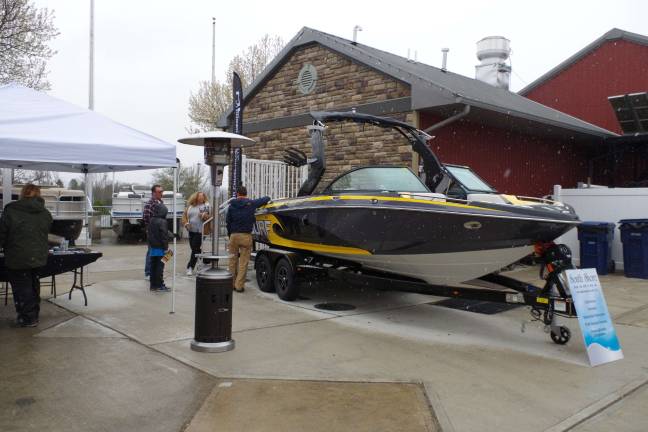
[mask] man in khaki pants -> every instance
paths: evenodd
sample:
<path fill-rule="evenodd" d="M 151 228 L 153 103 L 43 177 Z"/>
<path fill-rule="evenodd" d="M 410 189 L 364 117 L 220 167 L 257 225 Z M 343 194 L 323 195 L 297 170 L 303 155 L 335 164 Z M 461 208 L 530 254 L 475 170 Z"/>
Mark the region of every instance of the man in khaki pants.
<path fill-rule="evenodd" d="M 239 186 L 237 189 L 237 198 L 231 202 L 229 208 L 226 219 L 228 236 L 229 236 L 229 272 L 234 276 L 234 289 L 238 292 L 243 292 L 247 270 L 250 258 L 253 243 L 251 234 L 255 219 L 255 213 L 256 209 L 266 204 L 270 201 L 270 197 L 266 196 L 255 200 L 251 200 L 247 198 L 247 190 L 245 186 Z"/>

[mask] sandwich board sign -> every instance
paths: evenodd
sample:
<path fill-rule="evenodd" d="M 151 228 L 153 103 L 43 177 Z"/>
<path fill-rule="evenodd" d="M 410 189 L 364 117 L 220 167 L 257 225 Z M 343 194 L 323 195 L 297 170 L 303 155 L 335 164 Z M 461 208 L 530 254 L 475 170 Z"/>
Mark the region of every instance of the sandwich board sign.
<path fill-rule="evenodd" d="M 567 280 L 577 313 L 579 322 L 591 367 L 617 360 L 623 359 L 623 353 L 612 322 L 596 271 L 593 267 L 588 269 L 566 270 Z"/>

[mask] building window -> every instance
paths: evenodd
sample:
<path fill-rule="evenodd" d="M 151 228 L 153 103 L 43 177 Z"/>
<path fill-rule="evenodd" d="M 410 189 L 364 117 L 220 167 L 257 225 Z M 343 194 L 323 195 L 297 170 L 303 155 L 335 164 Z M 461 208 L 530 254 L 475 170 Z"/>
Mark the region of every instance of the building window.
<path fill-rule="evenodd" d="M 299 73 L 297 81 L 297 86 L 300 93 L 304 94 L 308 94 L 314 91 L 316 85 L 317 77 L 317 72 L 315 67 L 311 64 L 307 62 L 302 68 Z"/>

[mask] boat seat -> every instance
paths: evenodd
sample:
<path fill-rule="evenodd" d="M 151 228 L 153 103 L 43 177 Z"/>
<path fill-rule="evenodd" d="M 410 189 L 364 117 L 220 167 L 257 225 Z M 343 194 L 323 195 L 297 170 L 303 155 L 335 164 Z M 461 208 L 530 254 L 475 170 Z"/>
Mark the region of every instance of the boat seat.
<path fill-rule="evenodd" d="M 402 192 L 398 194 L 404 198 L 420 199 L 424 200 L 439 201 L 446 201 L 447 197 L 446 195 L 440 193 L 428 192 L 418 192 L 414 193 L 406 192 Z"/>
<path fill-rule="evenodd" d="M 467 195 L 467 202 L 482 202 L 496 204 L 510 204 L 503 197 L 497 194 L 483 193 L 475 193 Z"/>

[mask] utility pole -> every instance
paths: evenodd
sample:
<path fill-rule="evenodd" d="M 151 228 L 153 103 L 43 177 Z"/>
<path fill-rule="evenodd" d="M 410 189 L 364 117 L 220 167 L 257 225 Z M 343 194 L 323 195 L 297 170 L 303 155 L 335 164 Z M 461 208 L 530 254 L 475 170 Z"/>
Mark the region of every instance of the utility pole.
<path fill-rule="evenodd" d="M 215 24 L 216 20 L 214 16 L 212 19 L 212 72 L 211 81 L 212 87 L 215 83 L 215 44 L 216 46 L 215 39 Z"/>
<path fill-rule="evenodd" d="M 94 0 L 90 0 L 90 29 L 89 42 L 90 46 L 89 65 L 89 100 L 88 107 L 90 110 L 94 110 Z"/>

